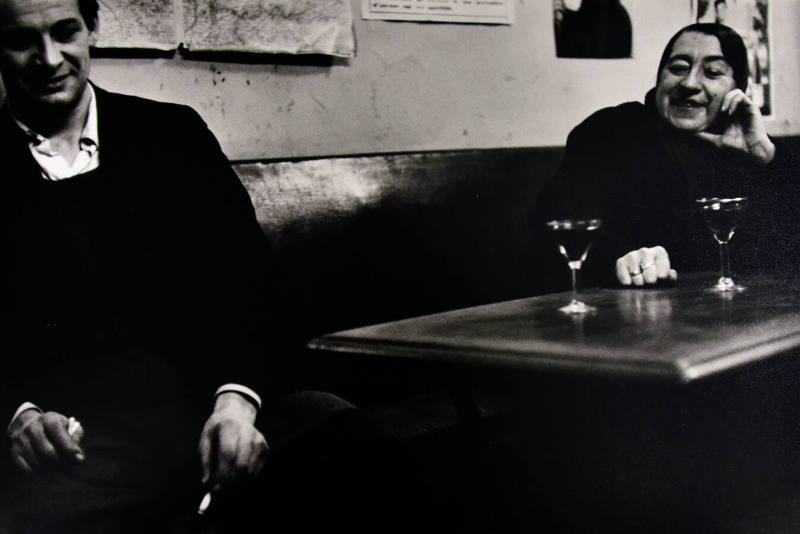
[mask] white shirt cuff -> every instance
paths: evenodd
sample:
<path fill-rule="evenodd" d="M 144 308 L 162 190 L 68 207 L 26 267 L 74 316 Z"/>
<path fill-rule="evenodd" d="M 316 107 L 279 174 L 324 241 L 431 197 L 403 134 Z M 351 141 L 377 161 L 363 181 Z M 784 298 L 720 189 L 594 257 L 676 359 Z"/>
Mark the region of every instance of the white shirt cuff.
<path fill-rule="evenodd" d="M 18 417 L 24 412 L 31 409 L 35 410 L 40 413 L 42 413 L 42 411 L 39 407 L 34 404 L 30 402 L 23 402 L 17 409 L 11 419 L 7 428 L 9 431 L 11 426 Z"/>
<path fill-rule="evenodd" d="M 261 410 L 262 402 L 260 396 L 253 390 L 243 385 L 232 383 L 221 385 L 216 391 L 214 396 L 215 398 L 223 393 L 230 392 L 234 392 L 243 396 L 253 403 L 256 406 L 257 410 Z"/>

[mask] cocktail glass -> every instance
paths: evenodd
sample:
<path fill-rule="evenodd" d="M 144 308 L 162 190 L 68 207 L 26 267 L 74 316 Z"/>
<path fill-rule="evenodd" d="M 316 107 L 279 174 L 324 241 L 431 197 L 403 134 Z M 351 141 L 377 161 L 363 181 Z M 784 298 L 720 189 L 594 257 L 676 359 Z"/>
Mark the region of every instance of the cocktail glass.
<path fill-rule="evenodd" d="M 560 308 L 560 312 L 572 314 L 583 314 L 597 309 L 580 301 L 580 270 L 586 258 L 597 231 L 603 223 L 600 219 L 562 219 L 548 221 L 545 223 L 562 256 L 566 259 L 571 272 L 572 286 L 572 297 L 570 303 Z"/>
<path fill-rule="evenodd" d="M 715 197 L 697 199 L 696 201 L 714 238 L 719 245 L 720 259 L 720 277 L 711 290 L 722 292 L 735 291 L 743 291 L 744 287 L 735 283 L 732 278 L 731 273 L 729 243 L 733 236 L 737 225 L 740 221 L 747 205 L 747 198 L 743 197 L 720 198 Z"/>

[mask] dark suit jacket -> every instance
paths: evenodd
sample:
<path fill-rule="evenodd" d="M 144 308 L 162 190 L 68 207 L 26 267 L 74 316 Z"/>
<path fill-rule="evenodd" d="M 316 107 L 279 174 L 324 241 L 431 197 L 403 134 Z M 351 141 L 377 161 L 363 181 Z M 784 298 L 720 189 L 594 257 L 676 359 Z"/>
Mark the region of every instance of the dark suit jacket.
<path fill-rule="evenodd" d="M 271 387 L 262 383 L 276 337 L 268 286 L 273 278 L 269 250 L 247 194 L 213 136 L 199 116 L 188 107 L 110 93 L 96 88 L 101 166 L 95 171 L 62 182 L 45 182 L 26 145 L 27 141 L 6 110 L 0 110 L 0 284 L 4 361 L 2 408 L 8 418 L 21 401 L 28 400 L 58 411 L 141 406 L 154 399 L 193 397 L 207 414 L 215 387 L 227 382 L 239 382 L 258 389 Z"/>

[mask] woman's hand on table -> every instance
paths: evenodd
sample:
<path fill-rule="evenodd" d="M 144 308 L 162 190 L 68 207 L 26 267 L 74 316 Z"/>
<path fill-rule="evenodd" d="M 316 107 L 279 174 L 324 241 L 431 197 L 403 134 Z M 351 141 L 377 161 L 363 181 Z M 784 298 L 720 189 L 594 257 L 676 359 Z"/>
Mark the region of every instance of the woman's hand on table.
<path fill-rule="evenodd" d="M 759 109 L 751 99 L 741 89 L 735 89 L 728 92 L 723 98 L 720 108 L 720 119 L 727 119 L 727 125 L 722 133 L 698 132 L 698 136 L 715 144 L 720 147 L 727 147 L 745 151 L 764 163 L 769 163 L 775 157 L 775 146 L 768 137 L 762 116 Z"/>
<path fill-rule="evenodd" d="M 677 280 L 677 273 L 675 269 L 671 269 L 668 253 L 661 245 L 653 247 L 644 247 L 629 252 L 616 260 L 616 272 L 617 280 L 624 286 L 644 286 L 650 284 L 654 284 L 660 280 Z"/>

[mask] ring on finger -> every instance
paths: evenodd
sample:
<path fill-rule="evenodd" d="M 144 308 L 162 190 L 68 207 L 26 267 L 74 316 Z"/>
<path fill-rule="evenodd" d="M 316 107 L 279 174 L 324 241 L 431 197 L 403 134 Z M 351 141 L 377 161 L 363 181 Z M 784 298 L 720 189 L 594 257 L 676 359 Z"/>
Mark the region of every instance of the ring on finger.
<path fill-rule="evenodd" d="M 639 271 L 635 272 L 630 272 L 630 276 L 633 277 L 639 275 L 643 275 L 643 273 L 642 271 Z"/>

